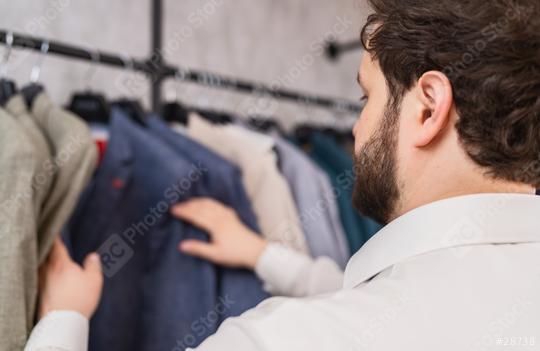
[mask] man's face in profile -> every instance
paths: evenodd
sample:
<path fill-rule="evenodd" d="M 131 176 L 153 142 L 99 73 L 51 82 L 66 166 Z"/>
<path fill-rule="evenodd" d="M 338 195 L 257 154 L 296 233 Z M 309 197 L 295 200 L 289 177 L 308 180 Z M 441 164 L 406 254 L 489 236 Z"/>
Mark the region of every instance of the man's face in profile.
<path fill-rule="evenodd" d="M 399 119 L 399 106 L 388 104 L 388 93 L 383 73 L 375 62 L 371 60 L 370 54 L 365 53 L 359 70 L 358 81 L 364 93 L 365 106 L 354 128 L 355 144 L 355 168 L 356 178 L 353 199 L 354 206 L 363 214 L 383 224 L 388 223 L 396 211 L 400 195 L 398 176 L 397 156 Z"/>

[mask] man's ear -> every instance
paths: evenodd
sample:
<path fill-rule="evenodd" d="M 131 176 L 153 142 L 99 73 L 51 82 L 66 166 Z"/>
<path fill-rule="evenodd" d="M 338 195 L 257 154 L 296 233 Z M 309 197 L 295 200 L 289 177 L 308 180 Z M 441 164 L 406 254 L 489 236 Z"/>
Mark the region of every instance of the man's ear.
<path fill-rule="evenodd" d="M 420 113 L 418 116 L 417 124 L 420 128 L 414 139 L 414 145 L 417 147 L 424 147 L 428 145 L 440 135 L 447 125 L 449 120 L 453 103 L 453 96 L 451 84 L 446 75 L 438 71 L 428 71 L 421 76 L 416 87 L 416 92 L 417 98 L 420 104 Z"/>

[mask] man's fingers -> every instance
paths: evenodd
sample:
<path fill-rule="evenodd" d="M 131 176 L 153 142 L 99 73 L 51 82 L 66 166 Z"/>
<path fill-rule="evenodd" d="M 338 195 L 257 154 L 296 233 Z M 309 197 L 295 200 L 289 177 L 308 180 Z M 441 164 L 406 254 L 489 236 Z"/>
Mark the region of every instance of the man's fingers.
<path fill-rule="evenodd" d="M 179 247 L 180 251 L 192 256 L 198 257 L 212 262 L 216 262 L 216 252 L 215 248 L 212 244 L 203 241 L 195 240 L 185 240 L 180 243 Z"/>
<path fill-rule="evenodd" d="M 212 212 L 216 210 L 216 202 L 210 199 L 202 198 L 197 199 L 193 199 L 189 201 L 175 205 L 171 211 L 173 215 L 180 219 L 187 221 L 200 228 L 209 231 L 212 224 Z"/>
<path fill-rule="evenodd" d="M 83 263 L 83 268 L 86 273 L 95 278 L 99 280 L 103 279 L 102 278 L 102 272 L 100 258 L 98 254 L 96 253 L 92 253 L 88 255 L 87 256 Z"/>
<path fill-rule="evenodd" d="M 67 260 L 71 260 L 68 252 L 67 249 L 60 238 L 58 237 L 57 237 L 54 242 L 51 251 L 49 255 L 49 263 L 52 264 L 58 264 L 63 262 Z"/>

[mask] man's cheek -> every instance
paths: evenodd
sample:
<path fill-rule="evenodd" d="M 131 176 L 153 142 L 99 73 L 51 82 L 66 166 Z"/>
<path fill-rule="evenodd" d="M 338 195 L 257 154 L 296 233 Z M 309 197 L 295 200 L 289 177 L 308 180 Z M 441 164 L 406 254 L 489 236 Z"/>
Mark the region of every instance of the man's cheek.
<path fill-rule="evenodd" d="M 363 137 L 361 141 L 358 137 L 355 140 L 355 146 L 354 153 L 355 151 L 355 156 L 359 155 L 360 151 L 365 143 L 365 140 L 364 142 Z"/>
<path fill-rule="evenodd" d="M 358 154 L 360 151 L 370 139 L 370 138 L 373 134 L 374 133 L 376 128 L 372 128 L 369 124 L 370 123 L 362 123 L 359 127 L 358 131 L 359 132 L 355 134 L 355 154 Z"/>
<path fill-rule="evenodd" d="M 356 123 L 354 127 L 355 147 L 355 153 L 357 154 L 368 139 L 369 132 L 366 127 L 366 113 L 362 113 L 362 114 L 359 119 Z"/>

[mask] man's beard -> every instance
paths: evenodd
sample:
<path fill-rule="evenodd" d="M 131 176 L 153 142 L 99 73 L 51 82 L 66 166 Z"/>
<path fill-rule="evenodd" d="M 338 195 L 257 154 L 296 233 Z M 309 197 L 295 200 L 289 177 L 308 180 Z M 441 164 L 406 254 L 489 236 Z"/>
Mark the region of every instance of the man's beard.
<path fill-rule="evenodd" d="M 363 146 L 360 151 L 355 157 L 355 173 L 356 177 L 353 195 L 353 203 L 356 209 L 364 215 L 369 217 L 382 224 L 387 224 L 391 219 L 396 211 L 399 202 L 400 194 L 397 176 L 397 147 L 399 104 L 391 104 L 386 109 L 382 120 L 377 130 Z"/>

